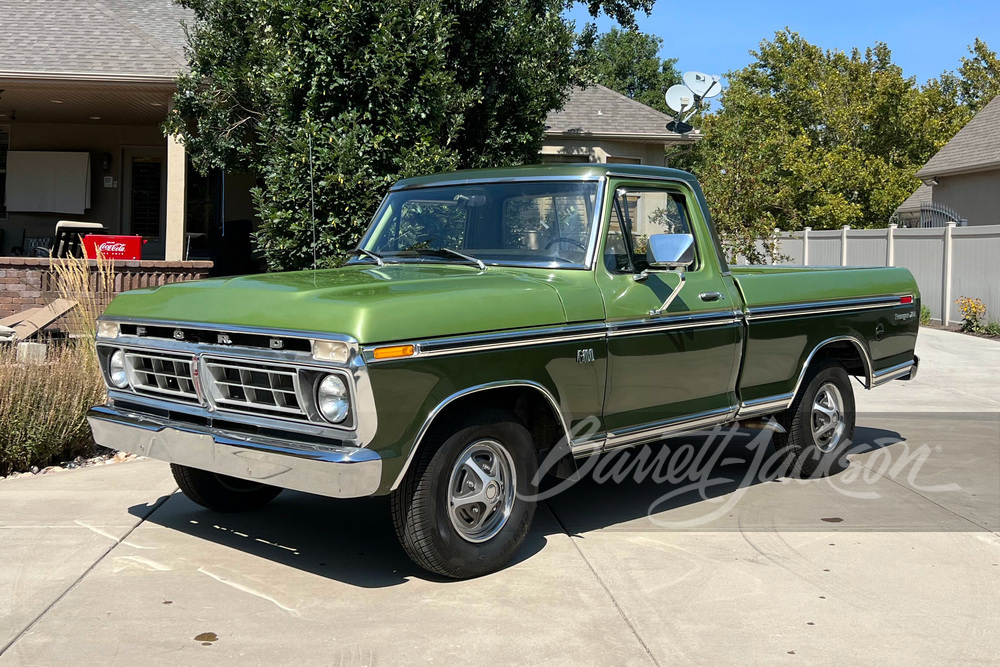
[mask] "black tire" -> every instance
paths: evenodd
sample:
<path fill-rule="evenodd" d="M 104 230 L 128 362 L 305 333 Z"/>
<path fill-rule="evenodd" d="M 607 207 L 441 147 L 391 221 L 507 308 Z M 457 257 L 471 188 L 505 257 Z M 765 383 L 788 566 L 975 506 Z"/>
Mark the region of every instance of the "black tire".
<path fill-rule="evenodd" d="M 437 431 L 435 441 L 425 440 L 401 485 L 391 496 L 392 517 L 396 533 L 405 551 L 416 564 L 435 574 L 458 579 L 478 577 L 498 570 L 507 564 L 526 538 L 535 512 L 535 502 L 524 498 L 534 496 L 538 490 L 532 482 L 537 470 L 536 452 L 531 435 L 512 415 L 501 411 L 484 411 L 458 423 L 453 423 Z M 516 494 L 506 520 L 495 534 L 481 542 L 470 542 L 456 527 L 450 514 L 451 485 L 460 459 L 472 448 L 484 442 L 500 445 L 506 452 L 515 472 Z"/>
<path fill-rule="evenodd" d="M 844 470 L 849 465 L 846 457 L 853 443 L 856 414 L 855 400 L 849 374 L 838 361 L 821 359 L 813 362 L 806 374 L 801 388 L 789 409 L 777 416 L 778 421 L 786 430 L 786 434 L 774 434 L 774 445 L 777 452 L 783 456 L 784 469 L 789 475 L 807 479 L 818 478 L 836 474 Z M 837 389 L 843 408 L 838 411 L 843 428 L 835 442 L 832 437 L 826 442 L 820 442 L 828 436 L 822 433 L 819 441 L 814 435 L 814 421 L 813 406 L 820 391 L 831 386 Z M 818 426 L 827 426 L 821 420 Z"/>
<path fill-rule="evenodd" d="M 280 494 L 281 488 L 243 480 L 172 463 L 171 470 L 175 480 L 183 493 L 195 503 L 211 510 L 228 513 L 247 511 L 261 508 Z"/>

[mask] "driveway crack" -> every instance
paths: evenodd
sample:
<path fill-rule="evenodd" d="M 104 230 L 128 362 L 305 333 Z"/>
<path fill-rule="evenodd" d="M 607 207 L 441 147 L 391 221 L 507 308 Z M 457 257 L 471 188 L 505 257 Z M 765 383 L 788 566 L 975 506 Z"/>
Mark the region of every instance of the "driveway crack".
<path fill-rule="evenodd" d="M 653 664 L 659 667 L 659 663 L 635 627 L 617 601 L 608 586 L 595 569 L 577 543 L 574 535 L 570 533 L 551 505 L 546 501 L 547 507 L 564 533 L 569 537 L 572 544 L 604 591 L 620 617 L 643 649 Z"/>
<path fill-rule="evenodd" d="M 19 633 L 7 643 L 0 648 L 0 658 L 23 637 L 50 611 L 73 590 L 116 548 L 128 539 L 133 532 L 140 526 L 172 496 L 179 489 L 175 488 L 171 493 L 160 498 L 145 515 L 120 538 L 116 538 L 113 544 L 104 552 L 98 558 L 54 600 L 49 604 Z"/>

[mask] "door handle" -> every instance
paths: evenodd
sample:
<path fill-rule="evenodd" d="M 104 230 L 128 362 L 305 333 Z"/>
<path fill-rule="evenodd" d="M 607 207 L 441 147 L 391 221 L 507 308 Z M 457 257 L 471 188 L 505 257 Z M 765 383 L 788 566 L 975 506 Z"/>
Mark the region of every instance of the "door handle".
<path fill-rule="evenodd" d="M 719 292 L 704 292 L 699 295 L 699 298 L 703 301 L 708 302 L 712 302 L 721 300 L 725 297 Z"/>

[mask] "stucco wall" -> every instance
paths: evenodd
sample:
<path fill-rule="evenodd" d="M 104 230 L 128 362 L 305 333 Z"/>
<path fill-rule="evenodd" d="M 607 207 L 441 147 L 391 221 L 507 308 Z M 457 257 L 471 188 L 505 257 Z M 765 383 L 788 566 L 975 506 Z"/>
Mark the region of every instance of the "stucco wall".
<path fill-rule="evenodd" d="M 1000 169 L 989 171 L 952 176 L 940 177 L 938 184 L 933 187 L 933 201 L 937 204 L 942 204 L 955 210 L 968 221 L 969 226 L 994 225 L 1000 224 Z"/>
<path fill-rule="evenodd" d="M 664 147 L 662 143 L 620 142 L 605 140 L 558 138 L 552 138 L 545 141 L 540 152 L 545 155 L 587 156 L 590 162 L 606 163 L 609 157 L 639 159 L 643 165 L 664 166 Z"/>

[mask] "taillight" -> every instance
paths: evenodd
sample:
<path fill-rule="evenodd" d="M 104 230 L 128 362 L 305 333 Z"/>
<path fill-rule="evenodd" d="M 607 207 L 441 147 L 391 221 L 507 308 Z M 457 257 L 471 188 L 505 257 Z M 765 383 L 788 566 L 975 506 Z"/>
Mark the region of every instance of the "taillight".
<path fill-rule="evenodd" d="M 900 304 L 903 305 L 912 304 L 913 302 L 913 296 L 911 295 L 908 295 L 900 297 Z"/>

